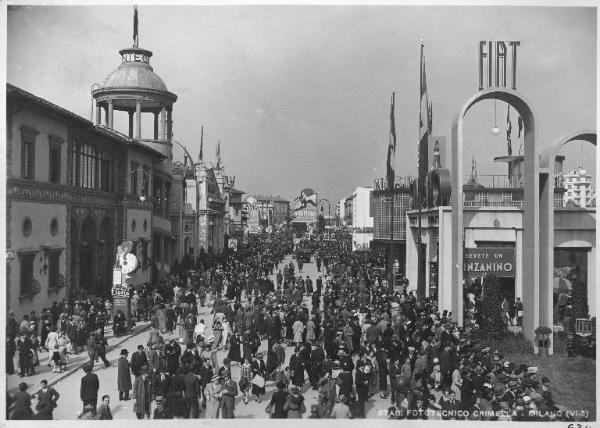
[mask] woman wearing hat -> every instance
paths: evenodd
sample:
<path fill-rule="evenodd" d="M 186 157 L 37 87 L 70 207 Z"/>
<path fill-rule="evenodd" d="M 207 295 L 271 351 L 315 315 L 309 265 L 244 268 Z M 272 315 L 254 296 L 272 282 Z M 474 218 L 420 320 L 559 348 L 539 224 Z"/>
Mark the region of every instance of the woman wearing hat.
<path fill-rule="evenodd" d="M 287 411 L 287 418 L 302 418 L 302 414 L 306 412 L 306 408 L 304 402 L 304 397 L 297 386 L 293 386 L 290 390 L 290 392 L 288 395 L 287 400 L 284 406 L 284 411 Z"/>
<path fill-rule="evenodd" d="M 214 375 L 211 380 L 211 382 L 206 385 L 205 393 L 207 399 L 205 419 L 218 419 L 219 415 L 220 403 L 222 396 L 222 388 L 221 377 L 218 375 Z"/>

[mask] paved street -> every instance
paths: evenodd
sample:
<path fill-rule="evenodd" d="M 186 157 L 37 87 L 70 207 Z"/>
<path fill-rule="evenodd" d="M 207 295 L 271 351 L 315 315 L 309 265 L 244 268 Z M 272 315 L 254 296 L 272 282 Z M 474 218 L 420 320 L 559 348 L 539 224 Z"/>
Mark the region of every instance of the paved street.
<path fill-rule="evenodd" d="M 53 387 L 62 395 L 54 412 L 54 419 L 75 419 L 82 406 L 79 397 L 80 380 L 83 375 L 83 370 L 79 369 L 61 379 L 66 374 L 51 373 L 51 369 L 43 365 L 48 354 L 42 354 L 42 368 L 38 367 L 37 375 L 21 379 L 15 375 L 8 377 L 9 390 L 13 390 L 20 381 L 26 381 L 30 386 L 30 393 L 36 392 L 39 387 L 39 380 L 46 379 L 51 383 L 58 381 Z M 94 372 L 98 375 L 100 382 L 99 398 L 105 394 L 110 395 L 112 412 L 114 419 L 136 419 L 133 409 L 133 401 L 119 401 L 116 383 L 117 375 L 116 361 L 122 348 L 128 349 L 131 355 L 139 344 L 147 344 L 148 332 L 144 331 L 129 338 L 122 338 L 123 342 L 107 353 L 107 358 L 113 365 L 107 368 L 100 362 L 95 365 Z M 240 394 L 236 400 L 236 418 L 266 418 L 265 408 L 268 403 L 275 388 L 272 382 L 267 382 L 266 395 L 262 397 L 262 403 L 257 403 L 253 397 L 246 406 Z M 367 418 L 377 418 L 377 410 L 389 408 L 389 400 L 382 400 L 377 394 L 367 404 Z M 311 404 L 316 404 L 318 392 L 312 390 L 308 381 L 302 390 L 305 397 L 307 412 L 304 416 L 308 416 Z M 310 276 L 314 282 L 320 274 L 317 270 L 315 263 L 305 263 L 302 272 L 303 277 Z M 213 317 L 210 307 L 205 307 L 201 316 L 207 326 L 207 336 L 213 333 L 210 329 Z M 79 366 L 87 359 L 87 353 L 83 353 L 73 359 L 78 363 L 71 363 L 70 367 Z M 232 370 L 232 378 L 237 381 L 240 376 L 240 366 L 234 363 Z M 110 346 L 114 345 L 116 338 L 112 338 L 112 330 L 107 328 L 106 333 Z M 286 347 L 286 364 L 292 354 L 294 347 Z M 227 350 L 221 350 L 217 356 L 220 362 L 227 356 Z M 261 345 L 259 351 L 266 352 L 267 344 L 266 339 Z M 147 322 L 137 326 L 137 331 L 147 328 Z M 287 256 L 283 263 L 288 264 L 292 256 Z M 307 305 L 311 306 L 311 298 L 305 298 Z M 175 336 L 166 334 L 164 338 L 168 339 Z M 300 274 L 296 264 L 296 275 Z M 205 417 L 202 412 L 200 418 Z"/>

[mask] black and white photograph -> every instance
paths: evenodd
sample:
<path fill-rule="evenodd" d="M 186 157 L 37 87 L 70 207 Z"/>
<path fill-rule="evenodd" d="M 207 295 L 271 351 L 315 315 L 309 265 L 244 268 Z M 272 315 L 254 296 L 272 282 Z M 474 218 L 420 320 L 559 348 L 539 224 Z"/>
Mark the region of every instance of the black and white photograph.
<path fill-rule="evenodd" d="M 86 3 L 3 1 L 4 112 L 5 142 L 0 161 L 4 205 L 3 296 L 5 401 L 0 421 L 65 420 L 78 427 L 85 420 L 200 419 L 332 419 L 381 421 L 457 421 L 501 425 L 508 422 L 552 423 L 571 428 L 591 428 L 597 420 L 596 333 L 598 270 L 596 202 L 597 183 L 598 3 L 455 3 L 347 2 L 329 3 L 90 2 Z"/>

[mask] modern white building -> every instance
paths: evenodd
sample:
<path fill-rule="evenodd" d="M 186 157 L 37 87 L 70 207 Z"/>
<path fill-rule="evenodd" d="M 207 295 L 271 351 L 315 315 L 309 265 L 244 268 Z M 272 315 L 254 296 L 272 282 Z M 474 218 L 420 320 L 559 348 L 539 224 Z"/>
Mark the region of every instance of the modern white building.
<path fill-rule="evenodd" d="M 596 197 L 591 175 L 583 168 L 579 168 L 575 171 L 571 171 L 563 175 L 563 184 L 566 191 L 564 194 L 564 202 L 565 206 L 590 207 L 595 207 L 596 203 Z"/>
<path fill-rule="evenodd" d="M 345 204 L 346 198 L 342 199 L 336 203 L 336 214 L 339 219 L 340 223 L 338 224 L 342 225 L 345 225 L 345 220 L 344 222 L 345 214 Z"/>
<path fill-rule="evenodd" d="M 371 187 L 357 187 L 352 194 L 352 227 L 361 229 L 366 228 L 373 228 L 373 218 L 370 212 L 370 193 L 372 189 Z"/>

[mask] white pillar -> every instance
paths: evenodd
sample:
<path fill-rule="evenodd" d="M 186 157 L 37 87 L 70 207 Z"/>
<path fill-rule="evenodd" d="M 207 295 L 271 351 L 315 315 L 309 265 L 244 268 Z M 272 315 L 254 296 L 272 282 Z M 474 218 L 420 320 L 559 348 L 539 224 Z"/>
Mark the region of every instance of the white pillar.
<path fill-rule="evenodd" d="M 596 259 L 597 251 L 594 245 L 587 254 L 587 282 L 588 304 L 590 316 L 593 317 L 597 315 L 596 306 L 596 288 L 597 280 L 596 263 Z"/>
<path fill-rule="evenodd" d="M 522 230 L 515 229 L 516 238 L 515 239 L 515 279 L 514 277 L 515 285 L 515 298 L 520 297 L 523 301 L 523 265 L 522 261 L 523 243 L 523 235 Z"/>
<path fill-rule="evenodd" d="M 166 108 L 163 106 L 161 110 L 161 120 L 160 118 L 161 126 L 161 134 L 160 139 L 165 140 L 166 138 L 167 133 L 166 120 Z"/>
<path fill-rule="evenodd" d="M 108 100 L 108 127 L 112 129 L 113 127 L 113 117 L 114 113 L 113 104 L 113 100 Z"/>
<path fill-rule="evenodd" d="M 141 139 L 141 100 L 136 101 L 136 129 L 135 138 L 140 139 Z"/>

